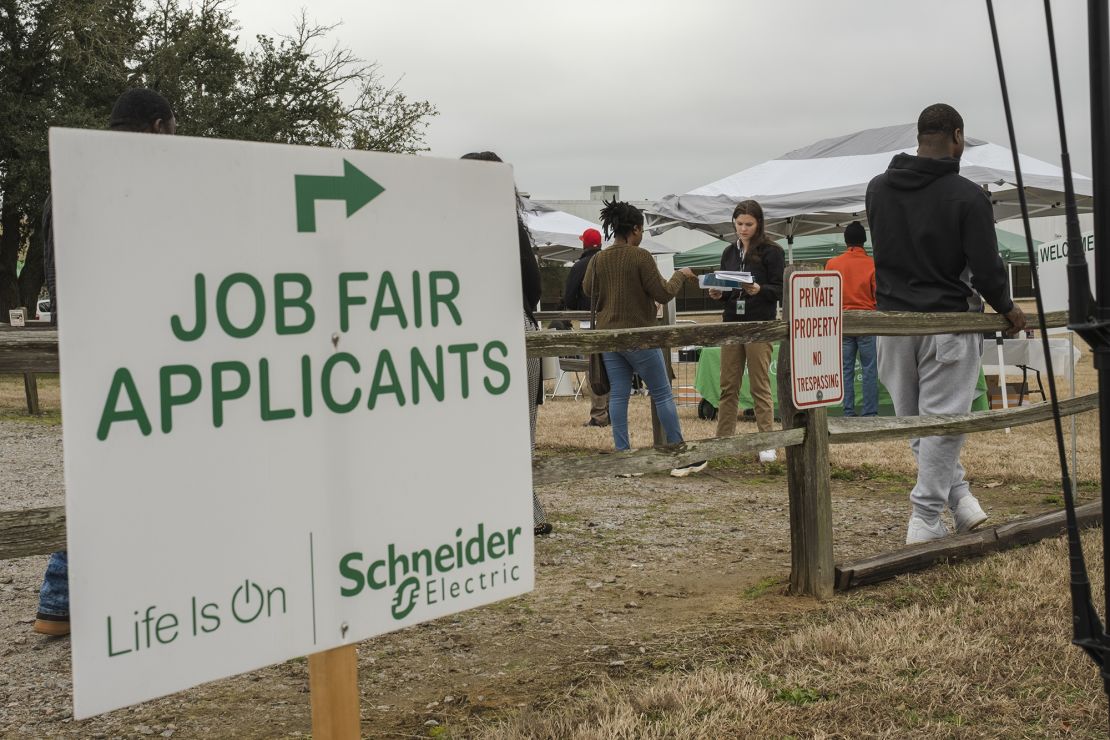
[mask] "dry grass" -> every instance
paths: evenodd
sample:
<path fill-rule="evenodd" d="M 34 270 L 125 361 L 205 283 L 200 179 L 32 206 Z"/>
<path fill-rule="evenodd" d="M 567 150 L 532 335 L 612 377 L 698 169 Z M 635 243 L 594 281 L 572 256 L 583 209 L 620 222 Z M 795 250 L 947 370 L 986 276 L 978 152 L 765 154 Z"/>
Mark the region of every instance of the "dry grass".
<path fill-rule="evenodd" d="M 528 711 L 496 725 L 475 722 L 468 730 L 488 738 L 912 737 L 1105 737 L 1106 700 L 1094 665 L 1069 643 L 1071 624 L 1064 541 L 1059 539 L 966 565 L 938 569 L 834 600 L 817 619 L 792 633 L 773 640 L 750 640 L 727 669 L 718 664 L 633 682 L 611 682 L 574 692 L 539 711 Z M 967 435 L 963 459 L 974 485 L 1058 480 L 1059 470 L 1052 423 Z M 611 449 L 609 431 L 580 427 L 588 415 L 588 402 L 557 399 L 542 407 L 537 437 L 541 452 Z M 831 447 L 833 467 L 850 474 L 914 477 L 916 468 L 906 440 Z M 1079 482 L 1098 486 L 1098 417 L 1090 412 L 1077 417 Z M 650 413 L 647 399 L 634 398 L 629 412 L 634 444 L 650 445 Z M 713 436 L 716 424 L 697 419 L 695 407 L 679 407 L 685 437 L 692 440 Z M 1085 539 L 1093 583 L 1102 583 L 1100 533 L 1094 530 Z M 1077 371 L 1077 394 L 1098 389 L 1090 354 L 1086 352 Z M 1068 396 L 1066 380 L 1058 390 Z M 721 643 L 707 633 L 706 642 Z"/>
<path fill-rule="evenodd" d="M 582 738 L 823 737 L 1105 737 L 1106 701 L 1095 667 L 1077 648 L 1070 646 L 1070 602 L 1065 585 L 1066 552 L 1063 540 L 1054 540 L 966 565 L 939 569 L 832 602 L 817 623 L 750 649 L 731 670 L 712 668 L 660 676 L 633 684 L 606 683 L 537 713 L 526 713 L 497 726 L 471 726 L 475 733 L 488 738 Z M 1085 537 L 1093 582 L 1102 583 L 1099 531 Z"/>
<path fill-rule="evenodd" d="M 28 415 L 23 375 L 0 375 L 0 418 L 29 419 Z M 41 374 L 36 376 L 41 415 L 37 420 L 52 423 L 60 423 L 60 388 L 57 374 Z"/>

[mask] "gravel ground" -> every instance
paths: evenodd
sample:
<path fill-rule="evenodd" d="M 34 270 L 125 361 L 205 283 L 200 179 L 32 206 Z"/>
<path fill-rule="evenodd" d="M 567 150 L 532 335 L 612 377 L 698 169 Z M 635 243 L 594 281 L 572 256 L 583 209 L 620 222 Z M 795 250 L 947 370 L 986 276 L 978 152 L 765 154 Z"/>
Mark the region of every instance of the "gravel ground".
<path fill-rule="evenodd" d="M 359 646 L 364 737 L 420 737 L 513 715 L 525 708 L 538 711 L 586 682 L 631 679 L 656 672 L 725 664 L 760 641 L 821 616 L 820 604 L 783 595 L 789 568 L 789 533 L 785 473 L 781 465 L 762 467 L 749 461 L 726 461 L 686 480 L 657 475 L 628 479 L 596 479 L 539 489 L 557 529 L 537 546 L 537 588 L 532 594 L 378 638 Z M 19 738 L 64 737 L 302 737 L 310 734 L 307 664 L 301 658 L 80 722 L 71 717 L 70 640 L 39 637 L 30 631 L 46 556 L 0 562 L 0 736 Z M 908 481 L 897 479 L 834 481 L 833 508 L 837 562 L 897 547 L 905 533 Z M 2 510 L 62 504 L 61 427 L 0 419 Z M 1019 492 L 997 487 L 980 493 L 997 520 L 1048 508 L 1042 493 L 1027 485 Z"/>
<path fill-rule="evenodd" d="M 11 510 L 64 504 L 61 426 L 40 423 L 0 420 L 0 450 L 2 454 L 0 472 L 0 509 Z"/>

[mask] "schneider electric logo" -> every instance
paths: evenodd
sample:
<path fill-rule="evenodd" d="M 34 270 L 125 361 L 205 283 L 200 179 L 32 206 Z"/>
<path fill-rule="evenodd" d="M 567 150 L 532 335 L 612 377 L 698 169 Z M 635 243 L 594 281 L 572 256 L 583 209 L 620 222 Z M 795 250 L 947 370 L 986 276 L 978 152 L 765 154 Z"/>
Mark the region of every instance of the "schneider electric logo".
<path fill-rule="evenodd" d="M 396 545 L 390 543 L 382 557 L 371 560 L 362 552 L 349 552 L 339 559 L 339 572 L 343 583 L 340 590 L 343 597 L 355 597 L 368 588 L 372 591 L 393 588 L 391 612 L 394 619 L 401 620 L 408 616 L 422 600 L 427 606 L 498 588 L 520 579 L 519 565 L 510 565 L 505 561 L 514 554 L 517 539 L 521 534 L 521 527 L 486 534 L 484 524 L 478 523 L 475 535 L 466 539 L 462 527 L 455 531 L 453 540 L 431 548 L 420 549 L 407 553 L 398 551 Z"/>

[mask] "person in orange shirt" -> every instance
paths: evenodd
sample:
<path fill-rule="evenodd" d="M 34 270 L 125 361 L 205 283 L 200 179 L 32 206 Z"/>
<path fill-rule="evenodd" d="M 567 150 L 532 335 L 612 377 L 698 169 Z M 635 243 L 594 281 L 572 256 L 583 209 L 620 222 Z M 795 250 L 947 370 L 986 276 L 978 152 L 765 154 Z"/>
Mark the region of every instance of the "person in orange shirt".
<path fill-rule="evenodd" d="M 875 336 L 842 337 L 842 352 L 844 383 L 843 409 L 845 417 L 860 416 L 876 416 L 878 411 L 878 385 Z M 876 282 L 874 261 L 863 249 L 868 234 L 858 221 L 854 221 L 845 228 L 844 237 L 847 247 L 844 253 L 829 260 L 825 269 L 839 271 L 842 276 L 842 306 L 844 310 L 876 310 Z M 862 370 L 862 402 L 858 415 L 855 402 L 855 369 L 857 354 Z"/>

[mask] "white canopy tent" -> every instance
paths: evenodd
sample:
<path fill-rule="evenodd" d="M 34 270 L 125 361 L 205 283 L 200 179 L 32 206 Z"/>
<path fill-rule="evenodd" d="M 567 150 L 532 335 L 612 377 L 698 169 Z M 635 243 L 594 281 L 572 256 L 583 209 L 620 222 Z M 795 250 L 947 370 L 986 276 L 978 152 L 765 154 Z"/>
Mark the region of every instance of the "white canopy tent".
<path fill-rule="evenodd" d="M 524 199 L 524 221 L 532 235 L 537 254 L 544 259 L 561 262 L 576 260 L 583 250 L 580 237 L 585 230 L 591 228 L 601 231 L 601 226 L 579 217 Z M 677 253 L 677 250 L 645 237 L 641 244 L 642 248 L 655 255 Z M 612 242 L 604 242 L 603 248 Z"/>
<path fill-rule="evenodd" d="M 681 224 L 729 240 L 735 237 L 730 215 L 737 202 L 755 198 L 764 209 L 767 232 L 777 237 L 838 232 L 853 220 L 866 221 L 864 200 L 867 185 L 872 178 L 886 170 L 895 153 L 916 153 L 916 124 L 912 123 L 860 131 L 849 135 L 823 140 L 680 195 L 668 195 L 649 208 L 649 228 L 658 232 Z M 997 221 L 1021 216 L 1011 149 L 968 137 L 961 163 L 961 175 L 989 191 Z M 1032 217 L 1063 214 L 1063 169 L 1023 154 L 1020 159 L 1027 200 Z M 1092 180 L 1076 173 L 1073 177 L 1080 213 L 1092 209 Z"/>

